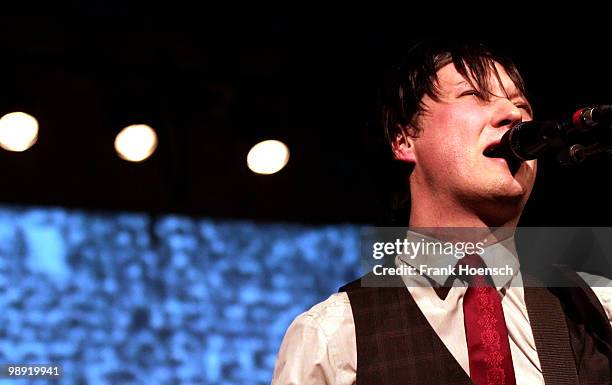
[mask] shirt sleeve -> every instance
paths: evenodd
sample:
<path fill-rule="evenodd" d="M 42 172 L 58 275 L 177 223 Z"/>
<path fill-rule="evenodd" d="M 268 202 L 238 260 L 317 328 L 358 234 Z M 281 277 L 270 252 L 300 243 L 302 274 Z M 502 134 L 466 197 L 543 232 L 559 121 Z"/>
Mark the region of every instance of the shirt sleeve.
<path fill-rule="evenodd" d="M 612 280 L 604 277 L 583 272 L 577 272 L 589 285 L 599 300 L 603 307 L 611 326 L 612 326 Z"/>
<path fill-rule="evenodd" d="M 272 385 L 349 385 L 355 383 L 356 367 L 356 353 L 354 324 L 349 300 L 345 293 L 336 293 L 326 300 L 316 305 L 308 311 L 298 316 L 291 324 L 286 332 L 280 347 L 273 374 Z"/>

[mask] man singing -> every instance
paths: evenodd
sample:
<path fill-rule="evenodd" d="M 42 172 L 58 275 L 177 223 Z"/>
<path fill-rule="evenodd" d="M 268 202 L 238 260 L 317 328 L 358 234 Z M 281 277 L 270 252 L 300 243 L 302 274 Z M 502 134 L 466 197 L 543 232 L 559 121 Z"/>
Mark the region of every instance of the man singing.
<path fill-rule="evenodd" d="M 494 267 L 503 261 L 513 273 L 502 276 L 462 278 L 457 276 L 402 277 L 403 287 L 365 287 L 359 279 L 296 318 L 287 331 L 279 352 L 272 383 L 277 385 L 296 384 L 441 384 L 511 385 L 516 384 L 610 384 L 612 361 L 612 293 L 609 287 L 589 287 L 579 274 L 567 269 L 558 272 L 566 284 L 563 288 L 528 287 L 523 283 L 531 279 L 521 272 L 513 237 L 502 237 L 483 248 L 485 252 L 464 257 L 457 263 L 475 268 Z M 537 161 L 514 162 L 508 159 L 489 157 L 484 154 L 499 142 L 504 133 L 520 122 L 532 119 L 532 111 L 521 75 L 511 61 L 495 54 L 480 44 L 431 41 L 415 46 L 404 59 L 383 109 L 386 134 L 395 159 L 410 164 L 410 228 L 500 228 L 514 230 L 534 185 Z M 407 259 L 399 255 L 396 263 L 439 265 L 442 256 L 420 255 Z M 412 232 L 407 236 L 423 239 L 419 234 Z"/>

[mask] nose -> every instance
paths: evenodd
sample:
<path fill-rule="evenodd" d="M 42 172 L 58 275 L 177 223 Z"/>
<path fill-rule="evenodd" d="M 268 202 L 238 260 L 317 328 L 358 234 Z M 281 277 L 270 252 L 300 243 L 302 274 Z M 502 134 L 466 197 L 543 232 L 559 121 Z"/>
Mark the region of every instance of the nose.
<path fill-rule="evenodd" d="M 496 101 L 495 108 L 492 118 L 492 123 L 493 127 L 500 128 L 509 128 L 522 121 L 522 115 L 520 109 L 513 104 L 509 99 L 501 98 Z"/>

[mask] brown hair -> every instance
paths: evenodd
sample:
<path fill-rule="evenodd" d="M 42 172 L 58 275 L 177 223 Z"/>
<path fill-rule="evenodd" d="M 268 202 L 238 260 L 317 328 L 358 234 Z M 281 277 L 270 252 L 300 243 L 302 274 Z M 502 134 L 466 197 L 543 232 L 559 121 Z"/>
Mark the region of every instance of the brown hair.
<path fill-rule="evenodd" d="M 419 114 L 426 111 L 421 99 L 426 95 L 439 102 L 440 95 L 437 83 L 437 73 L 439 69 L 452 62 L 457 70 L 475 90 L 479 91 L 479 97 L 488 100 L 492 94 L 489 80 L 493 74 L 501 84 L 500 77 L 494 63 L 499 63 L 522 94 L 527 98 L 526 86 L 515 64 L 510 60 L 502 56 L 495 54 L 482 44 L 466 41 L 443 41 L 436 39 L 420 42 L 409 50 L 402 60 L 400 65 L 392 71 L 382 93 L 382 113 L 384 132 L 390 145 L 399 134 L 405 134 L 407 129 L 410 135 L 417 135 L 421 129 L 418 123 Z"/>

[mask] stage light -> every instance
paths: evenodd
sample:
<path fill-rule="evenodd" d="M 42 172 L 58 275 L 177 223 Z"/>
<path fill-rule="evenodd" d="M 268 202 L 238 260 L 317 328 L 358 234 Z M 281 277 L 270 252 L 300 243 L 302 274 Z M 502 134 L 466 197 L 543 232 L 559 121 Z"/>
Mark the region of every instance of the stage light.
<path fill-rule="evenodd" d="M 114 144 L 115 148 L 119 157 L 127 161 L 138 162 L 145 160 L 155 151 L 158 142 L 156 132 L 148 125 L 138 124 L 140 125 L 131 125 L 126 127 L 116 136 Z"/>
<path fill-rule="evenodd" d="M 289 148 L 283 143 L 276 140 L 267 140 L 259 143 L 252 147 L 247 156 L 247 163 L 249 168 L 254 172 L 260 174 L 272 174 L 281 170 L 287 163 L 289 159 Z"/>
<path fill-rule="evenodd" d="M 5 115 L 0 119 L 0 146 L 6 150 L 10 151 L 21 152 L 28 149 L 37 141 L 38 135 L 38 121 L 32 116 L 22 112 L 13 112 Z"/>

